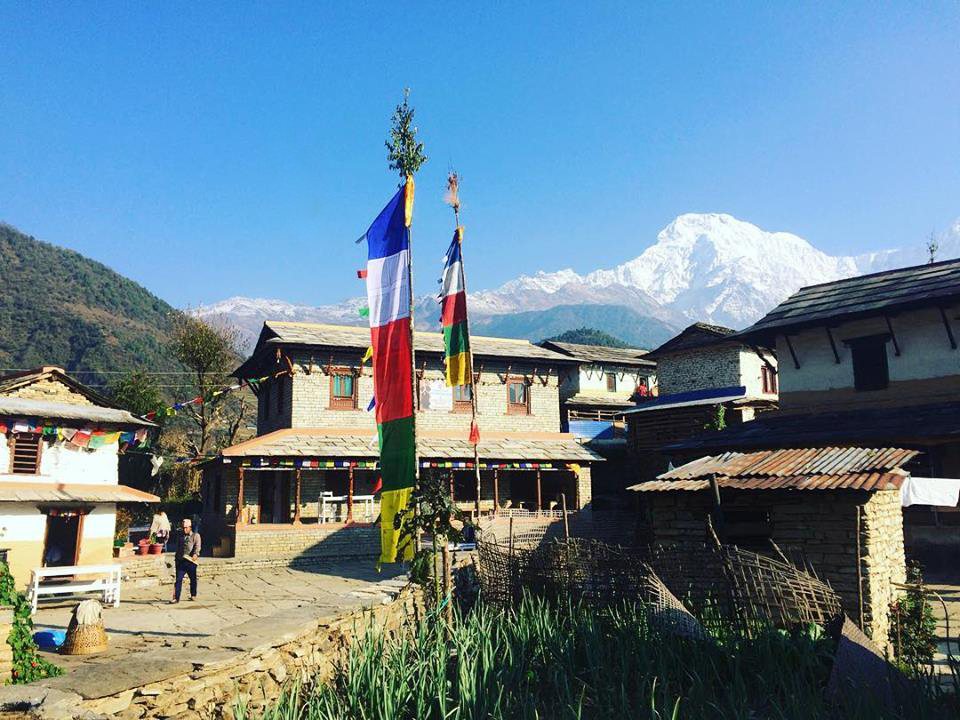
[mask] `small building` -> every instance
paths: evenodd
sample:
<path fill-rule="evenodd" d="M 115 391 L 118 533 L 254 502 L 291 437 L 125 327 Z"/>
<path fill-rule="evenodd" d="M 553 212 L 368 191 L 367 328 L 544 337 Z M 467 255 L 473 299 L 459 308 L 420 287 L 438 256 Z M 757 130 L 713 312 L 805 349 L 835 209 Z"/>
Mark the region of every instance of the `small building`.
<path fill-rule="evenodd" d="M 753 423 L 676 441 L 668 451 L 679 457 L 696 457 L 708 452 L 782 447 L 799 444 L 806 446 L 858 445 L 907 447 L 923 451 L 909 468 L 914 479 L 960 479 L 960 322 L 960 260 L 952 260 L 866 275 L 803 288 L 734 339 L 773 351 L 782 359 L 779 369 L 779 411 L 762 415 Z M 907 544 L 932 558 L 960 547 L 960 511 L 955 502 L 949 506 L 913 506 L 905 509 Z"/>
<path fill-rule="evenodd" d="M 18 587 L 29 583 L 31 569 L 47 565 L 90 565 L 112 563 L 117 503 L 159 501 L 156 496 L 118 484 L 118 454 L 121 447 L 144 439 L 152 424 L 136 417 L 54 367 L 45 367 L 0 378 L 0 547 L 8 549 L 8 564 Z"/>
<path fill-rule="evenodd" d="M 204 469 L 204 525 L 219 554 L 246 557 L 270 554 L 337 557 L 374 555 L 379 547 L 379 533 L 373 522 L 379 517 L 379 450 L 373 405 L 373 378 L 370 364 L 362 361 L 370 340 L 369 328 L 267 321 L 252 356 L 234 373 L 241 379 L 273 377 L 257 385 L 258 437 L 228 448 Z M 592 494 L 591 465 L 604 459 L 561 430 L 559 391 L 561 374 L 577 369 L 575 359 L 521 340 L 472 336 L 480 439 L 478 446 L 480 483 L 479 494 L 473 448 L 469 441 L 471 406 L 470 387 L 449 388 L 444 384 L 443 336 L 438 333 L 415 333 L 417 446 L 421 473 L 439 473 L 449 482 L 452 495 L 464 511 L 487 514 L 558 514 L 565 499 L 570 512 L 590 507 Z"/>
<path fill-rule="evenodd" d="M 658 396 L 647 400 L 639 399 L 635 407 L 623 411 L 627 429 L 627 448 L 638 480 L 650 480 L 666 470 L 674 459 L 670 453 L 663 452 L 664 446 L 696 436 L 717 425 L 734 426 L 753 420 L 756 416 L 777 406 L 777 362 L 775 353 L 755 348 L 735 337 L 733 329 L 702 323 L 694 323 L 670 340 L 643 357 L 657 363 Z"/>
<path fill-rule="evenodd" d="M 712 514 L 720 541 L 773 555 L 781 552 L 802 567 L 807 564 L 839 593 L 846 612 L 881 646 L 886 643 L 889 626 L 888 607 L 897 595 L 894 583 L 905 582 L 905 561 L 900 489 L 910 474 L 903 467 L 918 455 L 916 451 L 899 449 L 825 448 L 817 449 L 781 449 L 703 457 L 631 488 L 644 496 L 650 532 L 656 544 L 709 543 L 707 516 Z M 720 497 L 719 513 L 715 507 L 713 482 Z"/>
<path fill-rule="evenodd" d="M 626 444 L 626 431 L 622 413 L 635 406 L 635 401 L 656 396 L 656 364 L 646 358 L 647 351 L 634 348 L 619 348 L 544 340 L 540 346 L 573 358 L 579 365 L 563 370 L 560 380 L 561 424 L 563 430 L 569 432 L 607 460 L 593 470 L 592 476 L 595 507 L 602 510 L 623 507 L 624 500 L 632 501 L 625 489 L 632 478 Z"/>
<path fill-rule="evenodd" d="M 564 371 L 560 383 L 561 421 L 563 428 L 586 440 L 614 438 L 615 434 L 615 421 L 622 421 L 621 412 L 634 406 L 636 398 L 647 398 L 656 394 L 656 363 L 646 358 L 647 351 L 634 348 L 619 348 L 554 341 L 540 342 L 541 347 L 566 355 L 577 361 L 579 365 Z"/>

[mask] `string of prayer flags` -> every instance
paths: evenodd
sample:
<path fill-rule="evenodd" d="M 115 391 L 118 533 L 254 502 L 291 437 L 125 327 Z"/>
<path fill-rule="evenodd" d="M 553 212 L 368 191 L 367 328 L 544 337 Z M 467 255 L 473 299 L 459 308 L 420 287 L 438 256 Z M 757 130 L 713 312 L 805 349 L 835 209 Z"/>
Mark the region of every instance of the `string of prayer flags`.
<path fill-rule="evenodd" d="M 248 386 L 252 389 L 257 389 L 262 383 L 281 376 L 292 374 L 292 363 L 285 357 L 289 368 L 276 373 L 258 378 L 245 379 L 238 383 L 213 391 L 210 395 L 210 399 Z M 156 411 L 152 411 L 142 416 L 147 420 L 173 416 L 180 410 L 192 405 L 197 405 L 204 402 L 204 396 L 198 396 L 190 400 L 175 403 L 171 406 L 164 407 Z"/>

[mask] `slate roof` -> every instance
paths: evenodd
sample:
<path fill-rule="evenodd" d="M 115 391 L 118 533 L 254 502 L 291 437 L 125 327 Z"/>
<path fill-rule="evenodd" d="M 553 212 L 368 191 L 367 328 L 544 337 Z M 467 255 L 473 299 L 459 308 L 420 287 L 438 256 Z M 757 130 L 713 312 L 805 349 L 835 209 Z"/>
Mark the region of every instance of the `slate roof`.
<path fill-rule="evenodd" d="M 921 446 L 931 442 L 960 439 L 960 403 L 946 402 L 895 408 L 868 408 L 846 411 L 811 413 L 785 413 L 776 411 L 761 413 L 752 421 L 738 425 L 733 425 L 720 432 L 709 432 L 666 446 L 663 451 L 703 451 L 737 449 L 848 444 L 886 444 L 893 443 Z"/>
<path fill-rule="evenodd" d="M 646 359 L 655 360 L 665 354 L 721 343 L 736 332 L 731 328 L 699 322 L 696 322 L 687 327 L 674 337 L 655 349 L 646 354 Z"/>
<path fill-rule="evenodd" d="M 225 449 L 221 454 L 226 458 L 243 457 L 378 458 L 379 452 L 376 432 L 355 430 L 285 429 L 267 434 Z M 604 459 L 582 445 L 571 435 L 559 433 L 530 433 L 484 437 L 482 432 L 478 455 L 483 460 L 595 462 Z M 444 437 L 425 433 L 418 436 L 418 448 L 421 459 L 449 459 L 472 460 L 474 450 L 466 437 Z"/>
<path fill-rule="evenodd" d="M 81 395 L 97 405 L 104 407 L 114 408 L 118 407 L 114 402 L 71 377 L 61 368 L 54 366 L 44 366 L 39 368 L 18 372 L 0 377 L 0 395 L 4 395 L 43 380 L 55 380 Z"/>
<path fill-rule="evenodd" d="M 361 355 L 370 344 L 370 329 L 365 327 L 269 320 L 265 322 L 252 357 L 242 364 L 234 374 L 242 378 L 249 372 L 254 372 L 263 347 L 294 346 L 357 350 Z M 471 335 L 471 346 L 475 357 L 482 357 L 539 361 L 552 365 L 562 364 L 568 365 L 577 363 L 574 359 L 566 355 L 549 350 L 522 339 L 497 338 Z M 414 337 L 414 348 L 417 353 L 428 353 L 442 356 L 444 349 L 442 333 L 416 331 Z"/>
<path fill-rule="evenodd" d="M 0 501 L 29 502 L 145 502 L 153 503 L 161 501 L 159 497 L 130 487 L 121 485 L 39 482 L 8 482 L 0 479 Z"/>
<path fill-rule="evenodd" d="M 648 351 L 636 348 L 616 348 L 604 346 L 562 342 L 546 340 L 539 343 L 541 347 L 564 354 L 586 363 L 591 363 L 649 368 L 653 370 L 657 364 L 645 357 Z"/>
<path fill-rule="evenodd" d="M 773 338 L 787 330 L 891 312 L 916 307 L 934 307 L 960 298 L 960 259 L 892 270 L 805 287 L 786 300 L 749 328 L 739 333 L 738 337 L 771 343 Z"/>
<path fill-rule="evenodd" d="M 657 480 L 635 485 L 628 489 L 640 492 L 663 491 L 690 491 L 705 490 L 710 487 L 710 478 L 714 477 L 721 488 L 748 490 L 765 490 L 780 489 L 813 490 L 853 489 L 869 491 L 899 488 L 909 474 L 901 468 L 920 453 L 914 450 L 894 448 L 827 447 L 769 450 L 747 453 L 729 452 L 716 456 L 706 456 L 660 475 Z"/>
<path fill-rule="evenodd" d="M 635 407 L 635 403 L 627 399 L 618 398 L 607 395 L 591 395 L 582 393 L 569 397 L 564 404 L 569 407 L 600 408 L 623 408 L 627 409 Z"/>
<path fill-rule="evenodd" d="M 89 405 L 11 397 L 0 395 L 0 416 L 54 420 L 70 420 L 81 422 L 103 423 L 120 426 L 154 427 L 154 424 L 137 417 L 125 410 Z"/>

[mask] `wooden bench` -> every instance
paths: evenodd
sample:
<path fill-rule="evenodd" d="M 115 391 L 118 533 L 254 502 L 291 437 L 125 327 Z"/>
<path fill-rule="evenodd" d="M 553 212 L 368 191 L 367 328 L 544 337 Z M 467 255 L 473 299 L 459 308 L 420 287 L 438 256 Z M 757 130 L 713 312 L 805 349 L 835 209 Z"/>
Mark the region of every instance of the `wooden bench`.
<path fill-rule="evenodd" d="M 121 568 L 118 563 L 114 565 L 80 566 L 61 566 L 34 568 L 28 594 L 33 614 L 37 611 L 38 600 L 40 596 L 48 596 L 71 595 L 81 593 L 98 592 L 103 594 L 103 602 L 118 607 L 120 603 Z M 44 582 L 45 580 L 62 578 L 62 581 Z"/>

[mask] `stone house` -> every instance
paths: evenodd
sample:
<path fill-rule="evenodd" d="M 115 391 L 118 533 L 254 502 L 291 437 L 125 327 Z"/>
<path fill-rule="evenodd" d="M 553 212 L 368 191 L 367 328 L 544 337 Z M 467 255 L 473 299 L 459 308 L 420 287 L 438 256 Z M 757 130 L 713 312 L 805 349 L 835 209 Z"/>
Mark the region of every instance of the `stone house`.
<path fill-rule="evenodd" d="M 235 372 L 237 378 L 256 378 L 289 370 L 258 386 L 258 437 L 228 448 L 206 467 L 203 481 L 204 527 L 215 535 L 219 554 L 241 557 L 265 553 L 322 556 L 372 555 L 379 549 L 377 484 L 379 451 L 374 413 L 372 368 L 362 360 L 370 340 L 368 328 L 266 321 L 252 356 Z M 479 444 L 479 487 L 469 435 L 471 419 L 469 387 L 446 388 L 443 378 L 443 341 L 441 333 L 415 333 L 417 443 L 421 473 L 441 473 L 449 482 L 452 495 L 465 511 L 484 513 L 558 513 L 562 494 L 570 510 L 586 509 L 591 503 L 591 464 L 603 459 L 561 429 L 559 390 L 561 374 L 577 366 L 574 359 L 521 340 L 472 337 L 478 408 Z"/>
<path fill-rule="evenodd" d="M 560 379 L 561 424 L 564 430 L 568 431 L 605 458 L 606 462 L 594 468 L 592 477 L 595 508 L 602 509 L 621 507 L 626 492 L 627 479 L 632 477 L 627 454 L 625 425 L 622 413 L 635 406 L 636 401 L 654 397 L 657 391 L 656 363 L 646 358 L 647 351 L 634 348 L 619 348 L 544 340 L 539 346 L 572 357 L 580 364 L 562 371 Z"/>
<path fill-rule="evenodd" d="M 799 444 L 807 446 L 852 445 L 894 445 L 923 451 L 911 465 L 912 482 L 926 482 L 934 486 L 939 478 L 960 479 L 960 350 L 958 344 L 960 305 L 960 260 L 952 260 L 840 280 L 801 289 L 735 338 L 774 350 L 780 358 L 780 409 L 746 425 L 676 443 L 672 452 L 698 454 L 719 450 L 768 448 Z M 960 543 L 960 516 L 955 497 L 949 506 L 912 506 L 905 510 L 907 545 L 923 552 L 955 549 Z"/>
<path fill-rule="evenodd" d="M 27 585 L 32 569 L 46 565 L 90 565 L 112 563 L 117 502 L 159 502 L 156 496 L 118 484 L 118 454 L 122 445 L 132 444 L 153 425 L 128 413 L 55 367 L 43 368 L 0 377 L 0 548 L 6 548 L 10 570 L 18 586 Z"/>
<path fill-rule="evenodd" d="M 776 407 L 778 390 L 776 353 L 753 346 L 735 337 L 732 329 L 698 322 L 691 325 L 673 338 L 643 357 L 657 363 L 658 396 L 638 403 L 623 413 L 627 428 L 627 449 L 638 480 L 654 479 L 679 458 L 663 450 L 664 446 L 699 435 L 717 421 L 721 412 L 725 425 L 734 426 L 753 420 L 756 415 Z"/>
<path fill-rule="evenodd" d="M 905 582 L 905 567 L 900 488 L 909 476 L 904 466 L 917 456 L 916 451 L 897 449 L 826 448 L 818 449 L 782 449 L 704 457 L 631 488 L 644 496 L 652 542 L 669 545 L 709 542 L 706 518 L 710 515 L 721 541 L 775 555 L 772 543 L 801 567 L 810 566 L 839 593 L 845 612 L 882 646 L 887 642 L 889 626 L 888 606 L 898 595 L 895 583 Z M 714 502 L 714 491 L 720 498 L 719 508 Z"/>

